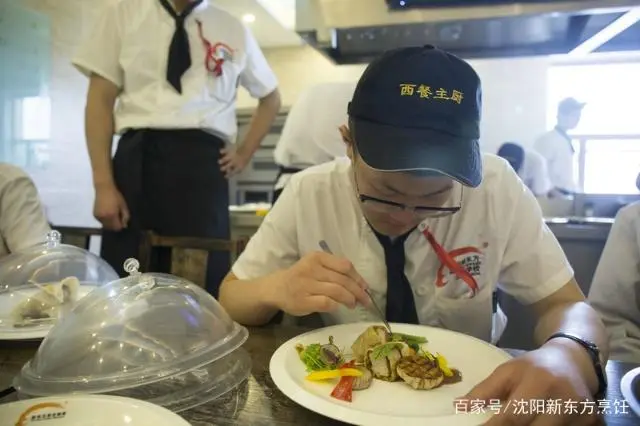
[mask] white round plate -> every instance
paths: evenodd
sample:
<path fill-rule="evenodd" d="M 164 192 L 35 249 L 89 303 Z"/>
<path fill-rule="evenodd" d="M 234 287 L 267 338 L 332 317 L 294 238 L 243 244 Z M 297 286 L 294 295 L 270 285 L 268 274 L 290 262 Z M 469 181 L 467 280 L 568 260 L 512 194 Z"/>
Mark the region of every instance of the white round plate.
<path fill-rule="evenodd" d="M 135 399 L 111 396 L 93 395 L 70 395 L 56 397 L 31 399 L 0 405 L 0 419 L 7 424 L 19 426 L 33 426 L 38 425 L 45 426 L 190 426 L 183 418 L 172 412 L 159 406 Z"/>
<path fill-rule="evenodd" d="M 627 372 L 623 377 L 620 384 L 621 390 L 622 395 L 636 415 L 640 416 L 640 402 L 637 395 L 635 395 L 635 389 L 638 389 L 639 385 L 634 382 L 640 381 L 640 366 Z"/>
<path fill-rule="evenodd" d="M 428 341 L 423 347 L 432 352 L 438 352 L 447 359 L 449 366 L 460 370 L 464 379 L 460 382 L 452 385 L 444 385 L 432 390 L 418 391 L 401 382 L 390 383 L 374 379 L 369 389 L 353 392 L 353 402 L 342 402 L 330 396 L 338 380 L 318 383 L 305 380 L 307 373 L 295 349 L 296 344 L 327 343 L 330 335 L 334 337 L 335 344 L 349 354 L 352 343 L 368 326 L 381 324 L 355 323 L 318 329 L 293 338 L 276 350 L 270 361 L 270 374 L 277 387 L 288 397 L 305 408 L 330 418 L 357 425 L 374 425 L 387 426 L 395 422 L 402 425 L 457 426 L 475 426 L 483 423 L 491 416 L 489 412 L 475 414 L 463 413 L 461 409 L 456 410 L 455 399 L 464 395 L 493 372 L 496 367 L 511 359 L 510 355 L 493 345 L 466 335 L 442 329 L 417 325 L 391 324 L 392 331 L 425 337 Z"/>
<path fill-rule="evenodd" d="M 16 328 L 16 327 L 3 325 L 1 318 L 7 317 L 13 308 L 25 298 L 35 295 L 39 290 L 35 289 L 21 292 L 24 298 L 16 299 L 15 297 L 11 297 L 9 293 L 0 294 L 0 340 L 21 340 L 44 339 L 54 325 L 47 324 Z M 78 290 L 78 299 L 84 297 L 97 287 L 94 285 L 81 285 Z"/>

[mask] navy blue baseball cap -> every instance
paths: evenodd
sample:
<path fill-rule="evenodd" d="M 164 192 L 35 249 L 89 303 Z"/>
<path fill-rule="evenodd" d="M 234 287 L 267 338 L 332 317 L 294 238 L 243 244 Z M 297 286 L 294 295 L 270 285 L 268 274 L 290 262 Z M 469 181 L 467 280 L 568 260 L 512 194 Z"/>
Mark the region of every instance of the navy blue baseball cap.
<path fill-rule="evenodd" d="M 451 54 L 431 46 L 401 48 L 388 51 L 370 63 L 359 80 L 348 108 L 350 127 L 358 153 L 366 164 L 375 169 L 383 171 L 418 171 L 433 172 L 434 176 L 443 175 L 450 177 L 469 187 L 478 187 L 482 180 L 482 163 L 479 145 L 481 109 L 481 84 L 479 76 L 468 63 Z"/>

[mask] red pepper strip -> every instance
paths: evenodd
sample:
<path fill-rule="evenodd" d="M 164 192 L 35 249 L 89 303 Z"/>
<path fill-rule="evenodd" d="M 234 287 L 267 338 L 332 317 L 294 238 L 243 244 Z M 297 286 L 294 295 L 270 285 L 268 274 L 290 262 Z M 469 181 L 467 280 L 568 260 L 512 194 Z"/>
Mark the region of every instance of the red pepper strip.
<path fill-rule="evenodd" d="M 348 402 L 352 402 L 353 385 L 355 377 L 346 376 L 342 377 L 337 385 L 333 390 L 331 396 L 337 399 L 342 400 Z M 341 366 L 341 368 L 355 368 L 355 361 L 351 361 Z"/>
<path fill-rule="evenodd" d="M 353 383 L 356 377 L 350 377 L 344 376 L 346 377 L 342 377 L 338 384 L 334 389 L 331 394 L 331 396 L 337 399 L 342 400 L 347 402 L 351 402 L 352 400 Z"/>

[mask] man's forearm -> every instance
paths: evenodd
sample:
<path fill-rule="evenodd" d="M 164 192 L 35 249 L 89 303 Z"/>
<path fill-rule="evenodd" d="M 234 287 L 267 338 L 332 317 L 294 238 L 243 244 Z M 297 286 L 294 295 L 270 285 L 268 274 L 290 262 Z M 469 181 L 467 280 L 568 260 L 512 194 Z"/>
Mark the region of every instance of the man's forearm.
<path fill-rule="evenodd" d="M 562 332 L 574 334 L 585 340 L 593 342 L 597 345 L 601 353 L 602 362 L 606 363 L 609 356 L 609 339 L 605 327 L 596 311 L 584 301 L 559 305 L 551 309 L 541 317 L 535 331 L 535 338 L 538 344 L 542 345 L 553 333 Z M 590 386 L 594 393 L 597 388 L 597 382 L 591 362 L 585 349 L 576 343 L 568 339 L 552 339 L 547 345 L 561 346 L 571 350 L 576 353 L 576 359 L 580 360 L 582 369 L 591 379 Z"/>
<path fill-rule="evenodd" d="M 260 100 L 257 108 L 252 118 L 249 129 L 244 139 L 238 147 L 238 152 L 247 158 L 251 158 L 259 147 L 261 142 L 268 133 L 271 127 L 273 122 L 279 111 L 281 106 L 281 101 L 278 89 Z"/>
<path fill-rule="evenodd" d="M 120 90 L 115 84 L 97 75 L 91 75 L 85 111 L 85 128 L 88 151 L 92 167 L 94 186 L 114 185 L 112 169 L 111 151 L 114 132 L 114 106 Z"/>
<path fill-rule="evenodd" d="M 278 311 L 274 297 L 274 288 L 273 283 L 278 273 L 252 280 L 241 280 L 231 274 L 221 283 L 219 298 L 220 303 L 234 320 L 246 326 L 260 326 L 269 322 Z"/>
<path fill-rule="evenodd" d="M 94 186 L 111 185 L 114 183 L 113 179 L 111 153 L 114 128 L 113 112 L 106 107 L 103 103 L 89 101 L 86 108 L 85 119 L 87 146 L 93 172 L 93 178 Z"/>

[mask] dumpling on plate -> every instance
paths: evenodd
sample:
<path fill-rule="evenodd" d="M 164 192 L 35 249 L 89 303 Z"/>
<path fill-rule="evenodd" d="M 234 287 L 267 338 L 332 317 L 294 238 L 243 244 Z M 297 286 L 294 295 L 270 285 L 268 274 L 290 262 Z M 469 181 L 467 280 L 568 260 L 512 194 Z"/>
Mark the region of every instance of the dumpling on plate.
<path fill-rule="evenodd" d="M 58 317 L 60 308 L 72 305 L 78 300 L 78 295 L 80 284 L 79 280 L 75 277 L 68 277 L 59 282 L 40 285 L 40 291 L 24 300 L 14 307 L 11 312 L 11 317 L 15 327 L 21 327 L 38 324 Z"/>
<path fill-rule="evenodd" d="M 372 348 L 382 344 L 388 343 L 391 339 L 391 337 L 386 328 L 382 326 L 369 326 L 355 341 L 351 347 L 353 356 L 357 364 L 365 364 L 367 352 Z"/>

